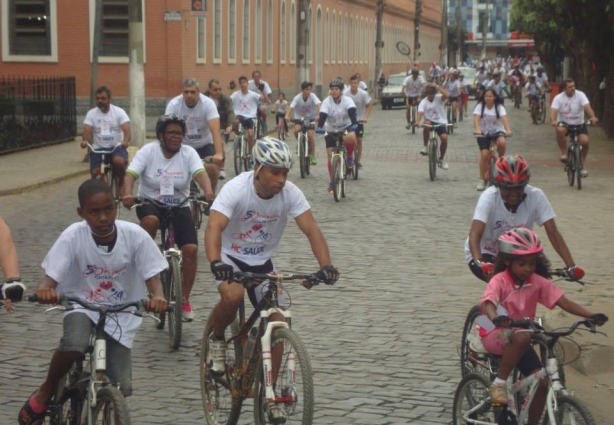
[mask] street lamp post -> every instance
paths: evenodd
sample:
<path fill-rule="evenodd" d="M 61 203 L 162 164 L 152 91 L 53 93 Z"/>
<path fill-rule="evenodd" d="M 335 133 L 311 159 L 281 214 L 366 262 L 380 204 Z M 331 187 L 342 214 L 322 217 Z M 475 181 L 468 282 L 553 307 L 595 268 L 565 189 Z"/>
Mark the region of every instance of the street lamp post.
<path fill-rule="evenodd" d="M 482 59 L 486 59 L 486 40 L 488 31 L 489 21 L 489 0 L 486 0 L 485 5 L 485 10 L 483 23 L 482 40 Z"/>

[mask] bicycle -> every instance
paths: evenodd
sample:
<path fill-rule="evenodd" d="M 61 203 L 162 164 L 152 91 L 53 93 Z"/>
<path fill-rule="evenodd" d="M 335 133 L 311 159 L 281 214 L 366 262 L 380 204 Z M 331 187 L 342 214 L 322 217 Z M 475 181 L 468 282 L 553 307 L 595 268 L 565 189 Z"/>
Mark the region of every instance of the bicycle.
<path fill-rule="evenodd" d="M 521 88 L 518 86 L 512 86 L 514 103 L 514 107 L 518 109 L 520 109 L 522 101 L 522 97 Z"/>
<path fill-rule="evenodd" d="M 238 175 L 243 171 L 249 171 L 250 167 L 250 155 L 248 141 L 247 137 L 247 133 L 243 126 L 242 122 L 239 122 L 237 131 L 233 150 L 234 158 L 234 164 L 235 174 Z M 254 118 L 251 120 L 255 122 Z"/>
<path fill-rule="evenodd" d="M 453 109 L 450 100 L 448 99 L 445 106 L 446 110 L 446 114 L 448 123 L 454 122 L 453 121 L 453 115 L 452 117 Z M 451 135 L 454 131 L 454 126 L 453 124 L 449 126 L 449 132 Z"/>
<path fill-rule="evenodd" d="M 583 124 L 577 125 L 571 125 L 564 122 L 558 122 L 556 126 L 565 127 L 568 129 L 569 143 L 567 147 L 567 162 L 565 165 L 564 169 L 567 174 L 569 186 L 574 186 L 574 180 L 576 181 L 578 190 L 582 190 L 582 176 L 583 162 L 582 147 L 578 140 L 578 135 L 583 126 L 590 124 L 590 121 Z"/>
<path fill-rule="evenodd" d="M 444 126 L 451 127 L 451 124 L 439 124 L 435 125 L 429 124 L 422 124 L 422 128 L 423 127 L 429 128 L 429 137 L 427 145 L 427 153 L 429 161 L 429 176 L 431 181 L 435 181 L 437 167 L 441 167 L 440 151 L 438 134 L 435 130 L 440 127 Z"/>
<path fill-rule="evenodd" d="M 283 283 L 294 280 L 301 280 L 303 286 L 309 289 L 323 280 L 321 274 L 285 274 L 235 273 L 234 279 L 243 284 L 245 288 L 254 288 L 264 281 L 269 282 L 261 300 L 247 320 L 245 316 L 245 302 L 240 303 L 238 316 L 226 330 L 226 339 L 229 347 L 226 354 L 226 369 L 223 376 L 217 377 L 211 373 L 207 358 L 212 327 L 212 316 L 210 315 L 203 335 L 200 358 L 201 391 L 204 411 L 207 423 L 211 425 L 235 425 L 239 418 L 243 401 L 250 396 L 254 398 L 254 420 L 257 425 L 289 423 L 312 425 L 314 408 L 313 380 L 309 358 L 301 340 L 291 328 L 291 313 L 288 307 L 284 309 L 279 306 L 278 291 L 283 288 Z M 282 322 L 269 320 L 274 313 L 283 316 Z"/>
<path fill-rule="evenodd" d="M 112 162 L 106 160 L 106 156 L 112 154 L 117 148 L 121 146 L 120 144 L 115 145 L 111 150 L 96 150 L 91 144 L 87 143 L 88 147 L 92 153 L 101 155 L 101 159 L 100 174 L 98 178 L 102 179 L 106 183 L 111 187 L 112 198 L 113 198 L 116 204 L 117 218 L 120 218 L 121 204 L 121 200 L 119 190 L 119 181 L 115 175 L 115 171 Z"/>
<path fill-rule="evenodd" d="M 348 134 L 347 130 L 343 132 L 326 132 L 324 137 L 329 136 L 335 140 L 335 145 L 332 149 L 331 164 L 331 171 L 333 187 L 333 195 L 336 202 L 339 202 L 341 198 L 346 198 L 346 181 L 348 176 L 352 175 L 355 181 L 358 177 L 358 167 L 352 167 L 348 166 L 347 152 L 343 140 L 343 136 Z"/>
<path fill-rule="evenodd" d="M 169 344 L 171 348 L 178 349 L 181 343 L 182 329 L 182 311 L 181 307 L 183 300 L 182 286 L 183 282 L 182 275 L 182 255 L 181 250 L 175 248 L 175 234 L 174 229 L 175 211 L 190 202 L 191 198 L 187 197 L 184 201 L 177 205 L 168 205 L 147 199 L 135 199 L 135 204 L 132 208 L 136 207 L 143 204 L 152 204 L 164 211 L 160 223 L 160 231 L 161 243 L 159 247 L 161 251 L 168 263 L 168 268 L 159 275 L 163 285 L 164 295 L 170 305 L 175 307 L 172 313 L 168 315 Z M 157 329 L 164 329 L 166 318 L 166 313 L 160 313 Z M 204 200 L 197 200 L 202 205 L 208 205 Z"/>
<path fill-rule="evenodd" d="M 190 183 L 190 188 L 189 205 L 192 217 L 193 222 L 196 229 L 199 230 L 202 224 L 203 216 L 209 216 L 209 206 L 205 199 L 201 193 L 201 189 L 197 183 L 193 179 Z M 203 165 L 213 163 L 210 157 L 204 158 L 202 160 Z"/>
<path fill-rule="evenodd" d="M 488 165 L 486 173 L 484 177 L 485 185 L 486 187 L 495 186 L 495 181 L 494 177 L 495 173 L 495 164 L 498 158 L 497 151 L 497 141 L 500 136 L 505 136 L 505 132 L 499 131 L 499 132 L 480 134 L 475 133 L 473 134 L 479 138 L 482 137 L 489 140 L 489 152 Z"/>
<path fill-rule="evenodd" d="M 126 401 L 117 384 L 110 382 L 106 374 L 106 344 L 109 337 L 105 332 L 105 325 L 110 314 L 117 313 L 126 313 L 141 317 L 147 316 L 159 320 L 154 316 L 145 312 L 146 300 L 121 304 L 116 306 L 93 304 L 88 303 L 78 298 L 60 295 L 59 305 L 47 309 L 46 312 L 55 310 L 70 311 L 75 309 L 74 305 L 68 303 L 75 303 L 88 310 L 98 312 L 99 317 L 94 329 L 90 345 L 85 354 L 85 358 L 77 361 L 70 370 L 60 381 L 45 413 L 50 425 L 110 424 L 119 425 L 130 425 L 131 421 Z M 34 302 L 39 301 L 35 295 L 29 295 L 27 301 Z M 169 306 L 166 311 L 172 311 L 173 307 Z M 134 306 L 137 310 L 126 310 Z"/>
<path fill-rule="evenodd" d="M 301 129 L 298 135 L 298 155 L 299 159 L 300 171 L 301 178 L 304 178 L 311 173 L 310 172 L 311 158 L 309 154 L 308 131 L 314 129 L 314 122 L 310 119 L 303 118 L 299 120 L 292 120 L 296 124 L 301 124 Z"/>
<path fill-rule="evenodd" d="M 288 131 L 284 117 L 280 115 L 280 116 L 277 117 L 277 135 L 279 140 L 285 141 L 286 134 Z M 276 111 L 271 111 L 272 114 L 276 114 Z"/>
<path fill-rule="evenodd" d="M 540 96 L 540 99 L 539 104 L 540 110 L 539 121 L 544 124 L 546 117 L 546 92 L 551 92 L 549 91 L 543 91 Z"/>
<path fill-rule="evenodd" d="M 415 134 L 416 130 L 416 126 L 415 124 L 417 116 L 417 102 L 418 104 L 417 100 L 414 105 L 413 102 L 410 108 L 410 122 L 407 127 L 411 126 L 412 135 L 413 134 Z M 409 98 L 407 98 L 408 100 L 406 101 L 410 102 Z"/>
<path fill-rule="evenodd" d="M 474 424 L 485 425 L 513 425 L 526 423 L 529 410 L 541 380 L 547 379 L 549 383 L 544 420 L 543 424 L 577 424 L 594 425 L 595 421 L 586 406 L 578 399 L 570 395 L 561 382 L 559 374 L 560 366 L 554 348 L 560 338 L 570 335 L 581 325 L 585 326 L 593 333 L 597 333 L 594 321 L 590 319 L 578 321 L 565 331 L 549 332 L 535 322 L 524 319 L 519 321 L 513 321 L 512 326 L 526 328 L 526 332 L 532 332 L 532 339 L 537 342 L 546 346 L 547 354 L 547 360 L 544 367 L 537 372 L 527 377 L 508 380 L 508 405 L 500 405 L 491 402 L 489 394 L 490 380 L 479 374 L 469 374 L 462 379 L 456 390 L 453 405 L 453 424 L 458 425 Z"/>

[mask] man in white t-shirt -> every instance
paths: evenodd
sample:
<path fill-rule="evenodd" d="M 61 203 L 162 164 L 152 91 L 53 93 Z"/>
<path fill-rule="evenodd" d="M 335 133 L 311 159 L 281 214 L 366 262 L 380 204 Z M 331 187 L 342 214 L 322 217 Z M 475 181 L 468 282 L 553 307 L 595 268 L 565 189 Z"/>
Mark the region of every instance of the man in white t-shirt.
<path fill-rule="evenodd" d="M 295 137 L 298 139 L 298 134 L 301 129 L 301 119 L 309 120 L 309 124 L 316 119 L 319 113 L 321 102 L 317 96 L 311 92 L 312 88 L 312 82 L 304 81 L 301 85 L 301 92 L 294 97 L 286 114 L 286 120 L 291 120 L 295 123 L 294 130 Z M 309 147 L 309 154 L 311 158 L 311 165 L 316 165 L 314 128 L 310 124 L 308 127 L 307 136 Z"/>
<path fill-rule="evenodd" d="M 405 78 L 403 82 L 403 92 L 406 98 L 406 103 L 407 107 L 406 116 L 407 124 L 406 129 L 411 129 L 411 108 L 418 105 L 418 101 L 425 86 L 426 82 L 422 76 L 420 76 L 418 68 L 413 68 L 410 75 Z"/>
<path fill-rule="evenodd" d="M 356 107 L 358 123 L 356 133 L 356 148 L 355 163 L 358 168 L 362 168 L 361 160 L 362 148 L 362 141 L 364 134 L 364 124 L 366 124 L 372 110 L 372 100 L 368 93 L 359 87 L 360 80 L 357 73 L 350 78 L 349 86 L 351 86 L 343 92 L 343 95 L 351 98 L 354 102 Z"/>
<path fill-rule="evenodd" d="M 329 90 L 330 94 L 322 103 L 316 131 L 317 134 L 332 133 L 344 133 L 342 137 L 343 142 L 347 150 L 348 160 L 348 167 L 354 167 L 354 150 L 356 143 L 357 117 L 357 110 L 356 106 L 351 98 L 343 95 L 345 84 L 340 78 L 334 78 L 329 85 Z M 327 152 L 330 182 L 328 188 L 329 193 L 333 194 L 332 177 L 332 167 L 331 162 L 333 149 L 336 145 L 336 138 L 329 134 L 325 137 Z"/>
<path fill-rule="evenodd" d="M 258 113 L 262 120 L 262 132 L 265 133 L 267 132 L 267 125 L 266 121 L 267 115 L 267 109 L 266 105 L 272 101 L 272 91 L 268 83 L 261 79 L 261 75 L 260 71 L 256 70 L 252 72 L 252 79 L 248 81 L 248 86 L 249 90 L 253 91 L 259 94 L 269 100 L 260 103 L 258 107 Z"/>
<path fill-rule="evenodd" d="M 147 301 L 146 310 L 158 313 L 165 312 L 167 305 L 158 274 L 167 267 L 166 261 L 155 243 L 143 229 L 132 223 L 116 220 L 116 205 L 109 186 L 100 180 L 87 180 L 78 189 L 79 205 L 77 212 L 84 221 L 73 224 L 63 231 L 46 256 L 42 264 L 45 274 L 35 292 L 38 302 L 45 304 L 58 304 L 60 295 L 77 298 L 89 304 L 115 306 L 147 299 L 147 291 L 153 295 Z M 40 423 L 61 379 L 65 377 L 75 361 L 82 359 L 89 346 L 91 336 L 99 316 L 98 312 L 76 308 L 65 313 L 63 319 L 63 335 L 50 363 L 46 380 L 28 399 L 19 413 L 19 423 Z M 126 396 L 132 395 L 131 370 L 131 348 L 142 319 L 134 314 L 111 314 L 104 329 L 108 335 L 106 350 L 106 373 L 113 384 L 119 384 L 120 391 Z"/>
<path fill-rule="evenodd" d="M 235 116 L 235 130 L 240 122 L 246 131 L 248 136 L 248 142 L 250 153 L 254 143 L 254 121 L 257 117 L 260 102 L 270 103 L 269 96 L 258 93 L 249 89 L 249 84 L 248 80 L 244 75 L 238 78 L 240 90 L 233 93 L 230 97 L 232 103 Z M 265 112 L 266 115 L 266 107 Z"/>
<path fill-rule="evenodd" d="M 578 140 L 582 147 L 583 164 L 585 164 L 587 155 L 589 150 L 589 140 L 587 127 L 585 123 L 585 113 L 588 115 L 590 123 L 594 125 L 599 121 L 591 107 L 588 99 L 584 92 L 576 90 L 576 85 L 573 79 L 569 78 L 563 81 L 564 91 L 553 99 L 550 110 L 550 120 L 551 124 L 556 130 L 556 138 L 561 154 L 560 160 L 564 163 L 568 162 L 566 153 L 567 147 L 566 137 L 569 129 L 565 126 L 557 126 L 557 122 L 563 122 L 570 126 L 579 127 Z M 588 177 L 588 171 L 584 167 L 581 172 L 583 177 Z"/>
<path fill-rule="evenodd" d="M 537 67 L 536 72 L 535 79 L 536 77 L 536 82 L 542 86 L 546 90 L 550 90 L 550 87 L 548 78 L 545 72 L 545 68 L 541 65 Z"/>
<path fill-rule="evenodd" d="M 113 164 L 114 172 L 118 180 L 119 194 L 123 193 L 124 179 L 128 158 L 127 148 L 131 140 L 130 120 L 125 111 L 121 108 L 111 104 L 111 90 L 105 86 L 99 86 L 95 93 L 97 107 L 88 111 L 84 120 L 84 131 L 80 148 L 86 149 L 88 143 L 93 145 L 95 150 L 112 151 L 111 155 L 106 155 L 105 160 Z M 95 178 L 100 174 L 102 161 L 102 154 L 90 153 L 90 167 L 91 177 Z"/>
<path fill-rule="evenodd" d="M 497 159 L 495 177 L 498 186 L 491 186 L 482 193 L 477 204 L 468 237 L 465 243 L 465 259 L 474 275 L 487 283 L 494 271 L 494 259 L 497 254 L 497 239 L 505 232 L 516 227 L 524 227 L 532 229 L 534 224 L 544 227 L 550 241 L 568 269 L 575 268 L 575 263 L 567 246 L 555 223 L 555 214 L 544 193 L 539 189 L 528 185 L 530 178 L 530 173 L 527 162 L 521 156 L 504 156 Z"/>
<path fill-rule="evenodd" d="M 435 83 L 429 83 L 426 87 L 426 97 L 420 103 L 418 107 L 418 114 L 416 119 L 415 126 L 419 127 L 423 116 L 427 125 L 442 125 L 432 130 L 427 127 L 424 128 L 423 137 L 423 148 L 420 152 L 421 155 L 428 155 L 427 149 L 428 139 L 431 131 L 436 131 L 440 138 L 440 167 L 444 170 L 448 170 L 449 164 L 444 160 L 447 147 L 447 142 L 448 138 L 447 127 L 448 122 L 443 106 L 449 95 L 445 89 Z"/>
<path fill-rule="evenodd" d="M 362 79 L 362 77 L 360 73 L 356 73 L 355 75 L 357 76 L 359 83 L 358 82 L 358 87 L 368 93 L 369 92 L 368 87 L 368 86 Z"/>
<path fill-rule="evenodd" d="M 165 116 L 174 114 L 182 117 L 186 124 L 186 133 L 182 144 L 194 147 L 200 158 L 210 158 L 214 163 L 205 163 L 205 169 L 211 181 L 214 191 L 218 182 L 219 166 L 223 166 L 224 158 L 224 149 L 220 129 L 220 117 L 214 101 L 200 92 L 199 83 L 192 78 L 186 78 L 182 84 L 182 94 L 175 97 L 166 105 Z"/>
<path fill-rule="evenodd" d="M 448 102 L 450 102 L 452 109 L 452 124 L 455 124 L 457 119 L 458 102 L 460 97 L 461 92 L 461 88 L 460 83 L 458 79 L 458 70 L 451 70 L 447 75 L 443 85 L 449 96 Z"/>
<path fill-rule="evenodd" d="M 147 144 L 138 151 L 128 170 L 126 178 L 126 194 L 122 200 L 125 207 L 130 208 L 134 203 L 132 192 L 135 181 L 140 178 L 138 197 L 151 201 L 138 206 L 136 212 L 142 226 L 154 239 L 166 210 L 161 208 L 158 204 L 169 206 L 182 206 L 174 211 L 174 223 L 175 241 L 182 253 L 182 293 L 184 299 L 182 305 L 182 317 L 184 321 L 192 321 L 194 317 L 190 300 L 190 296 L 197 269 L 197 260 L 198 240 L 190 209 L 185 203 L 190 194 L 190 183 L 193 179 L 201 187 L 207 201 L 211 203 L 215 197 L 211 182 L 194 147 L 182 144 L 186 131 L 185 121 L 177 115 L 165 115 L 160 118 L 155 126 L 158 140 Z"/>
<path fill-rule="evenodd" d="M 310 206 L 299 188 L 286 179 L 292 164 L 292 153 L 285 143 L 269 137 L 257 140 L 253 153 L 255 164 L 254 171 L 242 173 L 224 186 L 212 206 L 205 234 L 205 248 L 221 299 L 212 312 L 212 332 L 210 338 L 210 351 L 207 355 L 207 364 L 213 375 L 223 375 L 225 368 L 226 342 L 224 338 L 224 329 L 234 321 L 244 294 L 244 286 L 232 279 L 235 271 L 267 273 L 275 271 L 272 260 L 287 223 L 288 215 L 292 216 L 299 228 L 307 237 L 320 268 L 319 276 L 326 284 L 335 284 L 340 274 L 332 265 L 328 245 L 312 214 Z M 261 299 L 267 283 L 263 282 L 260 286 L 249 290 L 250 299 L 255 306 Z M 283 292 L 279 297 L 280 304 L 284 305 Z M 273 362 L 276 354 L 273 350 Z"/>

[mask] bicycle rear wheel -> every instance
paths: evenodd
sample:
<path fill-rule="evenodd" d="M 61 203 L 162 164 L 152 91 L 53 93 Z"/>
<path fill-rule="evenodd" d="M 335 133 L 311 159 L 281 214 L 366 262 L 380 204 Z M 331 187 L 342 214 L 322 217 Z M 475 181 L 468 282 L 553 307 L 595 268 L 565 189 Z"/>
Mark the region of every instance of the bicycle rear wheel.
<path fill-rule="evenodd" d="M 454 398 L 453 405 L 453 425 L 464 425 L 474 423 L 473 421 L 483 421 L 480 423 L 497 423 L 495 416 L 495 412 L 491 405 L 489 394 L 490 381 L 483 376 L 478 374 L 469 374 L 463 378 L 457 387 Z"/>
<path fill-rule="evenodd" d="M 166 298 L 170 303 L 174 303 L 174 309 L 172 313 L 169 313 L 169 343 L 171 348 L 178 349 L 181 343 L 182 329 L 182 273 L 178 258 L 172 255 L 169 259 L 169 277 L 168 284 L 165 288 Z"/>
<path fill-rule="evenodd" d="M 595 425 L 596 423 L 592 415 L 586 406 L 580 400 L 573 396 L 561 395 L 557 397 L 556 409 L 554 413 L 555 421 L 557 425 Z M 543 424 L 548 425 L 549 421 L 548 414 L 546 413 L 543 419 Z"/>
<path fill-rule="evenodd" d="M 431 181 L 434 181 L 436 177 L 437 165 L 438 160 L 437 155 L 437 141 L 430 139 L 428 144 L 429 170 L 429 176 Z"/>
<path fill-rule="evenodd" d="M 333 194 L 334 198 L 336 202 L 339 202 L 342 196 L 342 191 L 343 179 L 341 167 L 341 160 L 339 155 L 335 155 L 332 160 L 332 172 Z"/>
<path fill-rule="evenodd" d="M 242 140 L 241 148 L 241 152 L 242 162 L 243 171 L 249 171 L 250 169 L 250 157 L 248 140 L 244 137 Z"/>
<path fill-rule="evenodd" d="M 463 329 L 461 343 L 460 355 L 461 375 L 464 377 L 472 373 L 478 373 L 482 376 L 488 377 L 488 371 L 484 372 L 485 368 L 480 366 L 477 362 L 476 355 L 470 347 L 470 341 L 475 338 L 480 336 L 476 334 L 475 322 L 478 317 L 482 315 L 481 309 L 480 305 L 475 305 L 470 310 L 466 317 Z"/>
<path fill-rule="evenodd" d="M 210 425 L 233 425 L 237 423 L 240 415 L 243 400 L 242 396 L 233 397 L 231 388 L 236 388 L 237 384 L 234 381 L 237 371 L 241 368 L 242 360 L 241 340 L 235 339 L 226 352 L 226 374 L 221 377 L 214 377 L 210 371 L 211 364 L 208 358 L 209 342 L 212 326 L 212 312 L 208 319 L 202 339 L 200 358 L 200 375 L 201 395 L 206 422 Z M 226 340 L 239 333 L 239 327 L 236 318 L 224 333 Z"/>
<path fill-rule="evenodd" d="M 298 154 L 299 158 L 300 174 L 301 178 L 305 178 L 308 174 L 307 163 L 308 157 L 306 154 L 304 140 L 305 136 L 301 131 L 298 138 Z"/>
<path fill-rule="evenodd" d="M 578 190 L 582 190 L 582 175 L 581 175 L 583 167 L 582 158 L 582 154 L 580 146 L 576 146 L 574 150 L 574 159 L 576 171 L 577 186 Z"/>
<path fill-rule="evenodd" d="M 266 399 L 264 377 L 262 370 L 262 360 L 258 364 L 257 379 L 255 383 L 254 412 L 255 425 L 282 423 L 274 420 L 275 412 L 286 418 L 285 423 L 311 425 L 313 421 L 314 405 L 314 391 L 312 373 L 309 358 L 304 345 L 296 333 L 290 329 L 278 328 L 273 331 L 271 342 L 271 351 L 275 360 L 277 352 L 281 357 L 274 391 L 277 402 L 273 405 Z M 272 368 L 276 370 L 276 364 Z"/>
<path fill-rule="evenodd" d="M 241 135 L 240 136 L 236 138 L 235 143 L 233 150 L 234 160 L 234 164 L 235 174 L 238 175 L 241 173 L 242 155 L 242 146 L 244 137 L 245 136 Z"/>
<path fill-rule="evenodd" d="M 105 425 L 109 424 L 120 425 L 130 425 L 131 423 L 129 412 L 126 401 L 122 393 L 114 386 L 109 385 L 99 389 L 96 395 L 97 401 L 96 405 L 93 410 L 93 424 L 98 424 Z"/>
<path fill-rule="evenodd" d="M 496 154 L 493 152 L 491 152 L 489 159 L 488 173 L 488 177 L 487 182 L 488 186 L 494 186 L 495 184 L 495 179 L 496 169 L 495 165 L 496 161 Z"/>
<path fill-rule="evenodd" d="M 575 155 L 574 149 L 570 146 L 567 150 L 567 163 L 565 169 L 567 173 L 568 180 L 569 186 L 573 186 L 575 182 L 575 174 L 576 170 Z"/>

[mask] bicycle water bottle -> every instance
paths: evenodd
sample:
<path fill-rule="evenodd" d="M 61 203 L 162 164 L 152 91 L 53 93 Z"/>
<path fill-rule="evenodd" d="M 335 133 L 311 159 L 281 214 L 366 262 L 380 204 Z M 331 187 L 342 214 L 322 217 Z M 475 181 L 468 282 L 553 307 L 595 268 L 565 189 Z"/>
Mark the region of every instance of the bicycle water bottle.
<path fill-rule="evenodd" d="M 258 335 L 258 331 L 257 327 L 252 327 L 248 335 L 248 338 L 245 349 L 245 357 L 246 359 L 250 359 L 255 345 L 257 340 Z"/>

